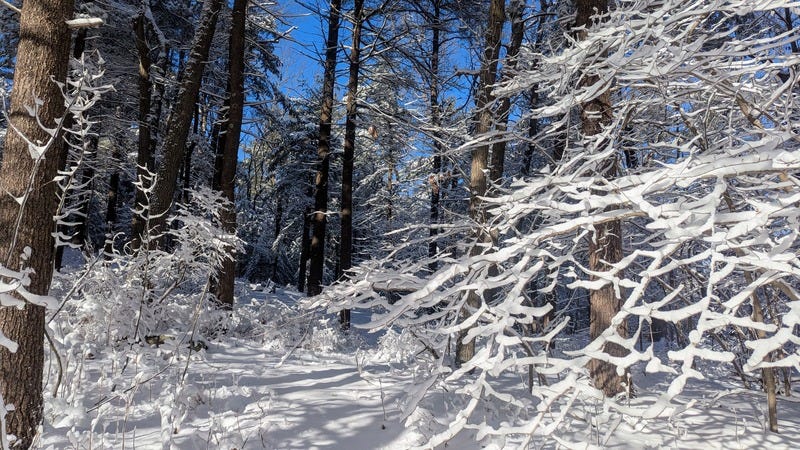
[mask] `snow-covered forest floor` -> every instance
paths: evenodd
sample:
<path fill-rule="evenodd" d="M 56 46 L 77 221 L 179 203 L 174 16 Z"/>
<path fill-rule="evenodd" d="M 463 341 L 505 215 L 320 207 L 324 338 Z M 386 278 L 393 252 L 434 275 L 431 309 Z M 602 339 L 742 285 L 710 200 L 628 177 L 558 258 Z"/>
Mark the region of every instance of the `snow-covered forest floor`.
<path fill-rule="evenodd" d="M 83 325 L 66 316 L 51 323 L 62 358 L 64 373 L 55 398 L 51 395 L 58 378 L 57 360 L 48 354 L 46 418 L 39 449 L 147 449 L 168 448 L 191 449 L 407 449 L 424 443 L 429 435 L 444 428 L 443 419 L 458 413 L 464 402 L 452 393 L 455 387 L 439 380 L 414 412 L 405 408 L 416 387 L 430 379 L 424 349 L 412 336 L 389 331 L 377 336 L 358 329 L 345 336 L 339 331 L 335 318 L 301 309 L 297 293 L 240 287 L 238 305 L 230 319 L 230 327 L 216 339 L 199 341 L 190 349 L 191 335 L 164 335 L 161 345 L 88 344 L 75 337 Z M 692 407 L 675 413 L 670 420 L 643 421 L 604 411 L 602 404 L 578 398 L 560 436 L 593 448 L 643 449 L 648 448 L 800 448 L 800 396 L 779 399 L 781 434 L 767 433 L 765 396 L 743 389 L 729 369 L 704 368 L 716 377 L 690 384 L 675 404 Z M 514 440 L 477 439 L 472 429 L 455 437 L 446 445 L 450 448 L 516 448 Z M 496 425 L 512 415 L 525 415 L 525 411 L 512 411 L 502 404 L 483 403 L 480 414 L 487 423 Z M 641 367 L 633 371 L 637 394 L 666 390 L 658 375 L 645 375 Z M 533 438 L 534 448 L 563 448 L 553 439 Z M 520 385 L 519 396 L 525 396 L 523 373 L 504 382 Z M 354 323 L 366 322 L 366 314 L 355 313 Z"/>

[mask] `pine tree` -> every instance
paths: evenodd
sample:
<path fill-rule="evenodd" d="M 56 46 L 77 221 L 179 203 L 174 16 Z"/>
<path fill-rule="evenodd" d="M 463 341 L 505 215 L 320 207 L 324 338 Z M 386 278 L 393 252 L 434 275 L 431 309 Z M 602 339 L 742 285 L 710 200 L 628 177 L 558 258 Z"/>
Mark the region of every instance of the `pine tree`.
<path fill-rule="evenodd" d="M 223 0 L 206 0 L 198 24 L 190 54 L 184 70 L 176 102 L 168 120 L 163 147 L 163 160 L 157 175 L 152 202 L 149 212 L 151 219 L 152 232 L 157 236 L 163 232 L 167 216 L 171 211 L 181 165 L 186 155 L 188 135 L 199 93 L 204 70 L 211 46 L 221 6 Z"/>
<path fill-rule="evenodd" d="M 236 216 L 234 190 L 244 104 L 244 84 L 245 30 L 248 0 L 235 0 L 232 12 L 233 21 L 229 41 L 229 67 L 228 86 L 229 90 L 227 116 L 225 127 L 225 143 L 222 158 L 222 169 L 220 173 L 220 185 L 222 193 L 230 203 L 223 210 L 221 219 L 224 229 L 234 235 L 236 231 Z M 233 256 L 224 261 L 216 281 L 216 294 L 218 301 L 227 306 L 232 306 L 233 302 L 236 261 Z"/>
<path fill-rule="evenodd" d="M 321 292 L 324 272 L 325 252 L 325 238 L 327 221 L 328 199 L 328 182 L 330 166 L 331 144 L 331 133 L 333 110 L 333 103 L 340 19 L 341 0 L 332 0 L 330 4 L 323 79 L 322 102 L 320 113 L 319 132 L 317 147 L 318 166 L 315 179 L 314 200 L 314 210 L 312 218 L 312 234 L 309 253 L 310 266 L 307 281 L 308 295 L 316 295 Z"/>

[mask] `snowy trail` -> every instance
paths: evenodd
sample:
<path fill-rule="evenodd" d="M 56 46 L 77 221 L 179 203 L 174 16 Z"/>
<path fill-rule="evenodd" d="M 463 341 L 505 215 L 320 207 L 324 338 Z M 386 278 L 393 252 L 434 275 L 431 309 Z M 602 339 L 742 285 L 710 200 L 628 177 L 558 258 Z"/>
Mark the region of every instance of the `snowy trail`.
<path fill-rule="evenodd" d="M 357 363 L 355 354 L 349 362 L 348 355 L 314 354 L 300 349 L 280 365 L 283 355 L 261 349 L 255 344 L 236 338 L 223 344 L 213 344 L 203 358 L 195 358 L 190 365 L 185 389 L 181 390 L 173 385 L 175 377 L 166 377 L 144 383 L 130 400 L 116 399 L 108 409 L 100 409 L 81 420 L 75 420 L 76 427 L 71 430 L 46 427 L 40 447 L 45 448 L 73 448 L 200 449 L 204 448 L 225 449 L 408 449 L 419 437 L 403 426 L 399 404 L 404 377 L 390 372 L 388 366 L 372 365 L 366 370 Z M 185 414 L 168 444 L 164 432 L 174 420 L 166 420 L 175 403 L 187 406 L 176 415 Z M 90 425 L 94 421 L 94 436 L 82 430 Z M 96 375 L 96 370 L 86 370 L 90 379 Z M 163 395 L 170 391 L 181 392 L 174 397 Z M 85 404 L 95 403 L 87 397 Z"/>
<path fill-rule="evenodd" d="M 230 337 L 224 343 L 212 344 L 206 354 L 192 358 L 184 389 L 174 384 L 182 367 L 146 382 L 127 397 L 121 397 L 80 417 L 82 409 L 97 402 L 100 392 L 90 390 L 80 407 L 75 408 L 75 418 L 64 427 L 55 429 L 49 422 L 39 446 L 50 449 L 263 449 L 336 449 L 359 450 L 382 449 L 403 450 L 424 442 L 418 427 L 404 428 L 400 406 L 403 396 L 414 380 L 402 368 L 369 361 L 368 353 L 313 352 L 300 348 L 282 363 L 286 353 L 266 350 L 256 342 Z M 793 398 L 779 398 L 779 405 L 782 434 L 765 433 L 763 394 L 735 389 L 722 398 L 713 399 L 710 393 L 721 391 L 718 383 L 708 381 L 694 386 L 685 393 L 698 401 L 696 407 L 671 420 L 648 423 L 617 422 L 611 439 L 603 439 L 610 422 L 602 421 L 600 430 L 579 419 L 572 423 L 572 439 L 594 444 L 598 448 L 621 449 L 671 448 L 682 449 L 800 449 L 800 403 Z M 516 448 L 513 442 L 478 442 L 464 433 L 450 441 L 447 447 L 467 450 L 485 448 Z M 83 377 L 85 386 L 102 385 L 98 360 L 89 360 Z M 442 404 L 434 400 L 425 405 L 440 418 L 446 414 Z M 553 441 L 534 443 L 543 448 L 558 448 Z"/>
<path fill-rule="evenodd" d="M 219 409 L 225 412 L 210 419 L 193 421 L 190 426 L 194 431 L 187 431 L 197 437 L 204 430 L 211 430 L 216 419 L 224 428 L 239 430 L 243 442 L 251 442 L 255 448 L 274 448 L 321 449 L 347 448 L 352 449 L 403 448 L 409 445 L 405 440 L 407 433 L 398 421 L 400 413 L 396 406 L 399 393 L 396 384 L 391 392 L 384 391 L 383 403 L 378 380 L 369 380 L 372 375 L 360 375 L 354 363 L 348 364 L 333 358 L 313 357 L 306 355 L 293 359 L 278 367 L 280 358 L 239 347 L 221 355 L 210 355 L 207 365 L 220 368 L 207 383 L 235 387 L 217 389 L 216 403 L 224 405 Z M 190 438 L 184 440 L 181 432 L 176 440 L 179 448 L 196 448 L 197 440 Z M 248 397 L 236 392 L 238 386 L 239 392 L 252 393 Z M 383 417 L 383 406 L 386 407 L 387 421 Z"/>

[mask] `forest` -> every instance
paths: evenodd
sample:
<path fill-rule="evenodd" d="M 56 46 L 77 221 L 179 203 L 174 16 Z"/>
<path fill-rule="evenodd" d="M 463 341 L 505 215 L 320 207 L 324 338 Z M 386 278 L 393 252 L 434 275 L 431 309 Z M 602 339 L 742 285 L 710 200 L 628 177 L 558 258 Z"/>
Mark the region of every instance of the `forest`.
<path fill-rule="evenodd" d="M 0 449 L 402 449 L 421 448 L 495 449 L 800 448 L 800 253 L 800 0 L 289 0 L 0 0 Z"/>

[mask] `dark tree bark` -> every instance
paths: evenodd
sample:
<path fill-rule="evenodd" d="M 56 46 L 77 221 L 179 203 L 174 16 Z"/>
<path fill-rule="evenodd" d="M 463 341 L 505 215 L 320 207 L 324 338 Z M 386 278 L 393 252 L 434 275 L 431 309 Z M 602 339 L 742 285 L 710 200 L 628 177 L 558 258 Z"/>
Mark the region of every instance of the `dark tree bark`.
<path fill-rule="evenodd" d="M 432 259 L 428 266 L 432 272 L 437 270 L 439 263 L 434 259 L 438 252 L 438 246 L 437 237 L 439 230 L 437 226 L 439 222 L 439 214 L 441 194 L 442 149 L 442 144 L 438 138 L 433 138 L 433 145 L 432 172 L 429 182 L 431 190 L 430 203 L 430 221 L 428 257 Z M 441 39 L 441 0 L 433 0 L 433 11 L 431 19 L 432 36 L 431 41 L 431 53 L 429 83 L 429 92 L 431 116 L 431 124 L 436 130 L 442 124 L 439 100 L 439 74 Z"/>
<path fill-rule="evenodd" d="M 276 193 L 276 209 L 274 225 L 274 242 L 277 242 L 280 237 L 283 225 L 284 203 L 283 189 L 278 189 Z M 277 252 L 273 252 L 273 259 L 271 263 L 272 267 L 271 279 L 274 283 L 278 283 L 278 272 L 279 258 Z"/>
<path fill-rule="evenodd" d="M 223 159 L 225 144 L 225 135 L 224 131 L 221 132 L 221 125 L 219 121 L 215 121 L 212 126 L 210 143 L 211 145 L 211 153 L 215 155 L 214 164 L 214 169 L 211 186 L 213 190 L 221 191 L 221 180 L 223 165 Z M 229 108 L 229 100 L 225 99 L 225 109 Z M 223 124 L 226 119 L 223 119 L 222 122 Z"/>
<path fill-rule="evenodd" d="M 589 244 L 589 269 L 594 272 L 602 272 L 613 270 L 613 264 L 620 261 L 622 257 L 621 221 L 610 221 L 595 225 Z M 612 285 L 608 285 L 590 292 L 590 339 L 596 339 L 611 326 L 612 319 L 620 310 L 621 300 L 615 293 Z M 581 105 L 582 132 L 585 142 L 602 133 L 604 126 L 610 125 L 613 114 L 610 93 L 606 91 Z M 617 374 L 617 365 L 593 358 L 587 366 L 596 387 L 604 392 L 606 396 L 612 396 L 626 391 L 627 376 Z M 577 5 L 575 27 L 589 28 L 593 22 L 593 16 L 608 12 L 608 0 L 578 0 Z M 604 162 L 598 169 L 598 174 L 608 179 L 617 177 L 617 161 L 613 159 Z M 617 344 L 607 343 L 604 348 L 605 352 L 612 356 L 620 357 L 627 354 L 627 350 Z M 591 86 L 600 80 L 596 75 L 584 75 L 580 83 L 585 86 Z M 623 323 L 617 331 L 623 337 L 627 335 L 627 328 Z M 586 29 L 576 33 L 579 40 L 585 39 L 587 35 Z"/>
<path fill-rule="evenodd" d="M 147 206 L 147 199 L 144 191 L 151 186 L 149 181 L 150 175 L 154 170 L 154 163 L 151 130 L 150 109 L 151 111 L 152 85 L 150 75 L 151 67 L 150 50 L 146 39 L 145 14 L 142 10 L 133 22 L 135 40 L 139 62 L 138 91 L 138 116 L 137 166 L 136 171 L 138 181 L 143 184 L 135 190 L 134 210 L 138 211 Z M 146 217 L 135 212 L 132 216 L 132 244 L 135 249 L 139 246 L 146 224 Z"/>
<path fill-rule="evenodd" d="M 89 143 L 87 149 L 88 153 L 83 156 L 89 160 L 84 161 L 83 173 L 81 180 L 81 184 L 83 191 L 81 202 L 78 208 L 78 215 L 74 243 L 80 246 L 84 253 L 89 253 L 89 248 L 88 225 L 92 195 L 92 185 L 95 174 L 95 157 L 97 149 L 98 137 L 95 135 L 89 137 Z"/>
<path fill-rule="evenodd" d="M 310 238 L 311 229 L 311 219 L 313 212 L 312 208 L 308 207 L 303 214 L 303 228 L 301 240 L 301 251 L 300 255 L 298 279 L 297 287 L 299 292 L 305 292 L 308 258 L 309 260 L 311 237 Z"/>
<path fill-rule="evenodd" d="M 182 172 L 181 177 L 183 184 L 181 192 L 181 200 L 184 204 L 189 202 L 189 192 L 191 188 L 191 177 L 192 159 L 196 143 L 192 141 L 186 149 L 184 160 L 182 166 Z"/>
<path fill-rule="evenodd" d="M 788 32 L 792 32 L 793 28 L 794 28 L 793 24 L 794 20 L 792 16 L 791 8 L 783 8 L 783 16 L 782 18 Z M 790 47 L 793 54 L 797 54 L 800 53 L 800 48 L 798 45 L 797 40 L 792 40 L 790 43 Z"/>
<path fill-rule="evenodd" d="M 104 248 L 104 254 L 107 259 L 113 254 L 114 243 L 117 221 L 118 194 L 120 183 L 120 175 L 119 170 L 115 167 L 109 178 L 109 190 L 107 194 L 107 202 L 105 219 L 107 236 Z M 121 160 L 121 154 L 115 146 L 113 153 L 114 162 L 117 163 Z"/>
<path fill-rule="evenodd" d="M 507 141 L 503 137 L 507 131 L 511 101 L 510 97 L 504 97 L 501 100 L 496 113 L 497 117 L 496 129 L 499 140 L 492 144 L 491 155 L 490 178 L 492 182 L 499 183 L 503 175 Z M 509 81 L 514 74 L 517 63 L 517 58 L 522 42 L 524 36 L 525 26 L 523 16 L 524 4 L 517 4 L 509 12 L 509 20 L 511 23 L 511 36 L 505 66 L 503 70 L 503 81 Z"/>
<path fill-rule="evenodd" d="M 348 94 L 346 104 L 346 113 L 345 134 L 343 148 L 342 177 L 340 247 L 339 270 L 338 274 L 340 279 L 345 279 L 352 266 L 353 236 L 352 220 L 353 202 L 353 176 L 357 111 L 357 100 L 360 68 L 361 32 L 363 20 L 363 0 L 354 0 L 352 40 L 352 46 L 349 58 Z M 350 309 L 345 309 L 340 312 L 340 324 L 344 330 L 350 328 Z"/>
<path fill-rule="evenodd" d="M 158 146 L 161 141 L 163 124 L 162 115 L 164 105 L 167 101 L 165 94 L 166 86 L 165 78 L 170 70 L 171 52 L 165 47 L 161 47 L 155 64 L 151 66 L 151 74 L 154 75 L 151 80 L 153 84 L 154 90 L 151 102 L 150 129 L 150 156 L 149 163 L 151 167 L 154 166 L 156 153 Z"/>
<path fill-rule="evenodd" d="M 31 247 L 31 256 L 24 265 L 33 269 L 29 291 L 41 295 L 47 295 L 52 278 L 54 241 L 52 234 L 55 229 L 53 219 L 57 207 L 56 186 L 52 181 L 58 171 L 61 132 L 52 140 L 42 159 L 34 160 L 23 137 L 9 129 L 4 146 L 2 166 L 0 173 L 0 208 L 0 264 L 12 270 L 19 269 L 23 262 L 20 257 L 25 247 Z M 66 81 L 71 36 L 65 21 L 72 17 L 73 0 L 25 0 L 19 20 L 19 38 L 9 116 L 10 123 L 29 140 L 45 143 L 51 138 L 25 110 L 38 98 L 44 100 L 37 114 L 45 126 L 56 128 L 55 119 L 64 115 L 64 101 L 58 86 L 52 80 Z M 42 418 L 42 385 L 44 352 L 45 308 L 28 303 L 23 309 L 0 307 L 0 332 L 18 344 L 16 353 L 0 346 L 0 392 L 6 404 L 13 404 L 16 409 L 7 416 L 7 431 L 17 437 L 17 448 L 29 448 Z M 25 196 L 27 191 L 27 198 L 21 207 L 13 198 Z"/>
<path fill-rule="evenodd" d="M 479 89 L 476 105 L 476 121 L 475 136 L 481 136 L 489 132 L 493 126 L 494 116 L 491 108 L 494 98 L 491 92 L 496 81 L 498 62 L 501 44 L 502 29 L 505 21 L 505 0 L 492 0 L 489 5 L 488 24 L 486 33 L 485 44 L 479 77 Z M 489 143 L 483 143 L 473 148 L 471 156 L 470 187 L 470 199 L 469 210 L 471 219 L 475 222 L 476 229 L 475 233 L 476 243 L 469 252 L 473 256 L 486 251 L 486 247 L 491 245 L 493 240 L 483 225 L 486 221 L 485 206 L 479 198 L 486 195 L 488 185 L 485 171 L 488 167 L 489 151 L 490 147 Z M 475 352 L 475 339 L 464 342 L 467 330 L 462 330 L 457 338 L 456 361 L 461 364 L 471 359 Z M 469 317 L 474 309 L 480 308 L 482 297 L 475 291 L 469 291 L 466 306 L 461 313 L 463 318 Z"/>
<path fill-rule="evenodd" d="M 182 172 L 181 177 L 183 182 L 181 199 L 184 204 L 188 204 L 190 199 L 189 193 L 191 189 L 192 165 L 192 158 L 197 145 L 197 140 L 200 127 L 200 110 L 199 105 L 195 104 L 192 134 L 192 140 L 188 145 L 182 167 Z"/>
<path fill-rule="evenodd" d="M 528 137 L 529 141 L 524 150 L 523 158 L 523 162 L 521 170 L 521 175 L 525 177 L 530 176 L 534 152 L 536 149 L 536 145 L 534 141 L 539 132 L 539 122 L 538 118 L 531 117 L 528 122 Z M 537 107 L 539 99 L 538 86 L 534 86 L 530 91 L 529 106 L 531 110 Z"/>
<path fill-rule="evenodd" d="M 85 248 L 85 223 L 86 215 L 81 216 L 79 213 L 78 217 L 68 217 L 64 219 L 68 222 L 78 222 L 76 234 L 72 236 L 71 242 L 80 244 L 85 251 Z M 84 28 L 77 31 L 73 44 L 72 57 L 80 61 L 85 50 L 87 30 Z M 65 143 L 60 152 L 59 161 L 60 167 L 64 170 L 68 170 L 71 145 Z M 63 264 L 63 256 L 67 243 L 57 246 L 55 253 L 55 258 L 54 267 L 56 271 L 60 271 Z M 57 226 L 58 233 L 62 236 L 70 236 L 71 231 L 69 225 L 61 224 Z M 68 113 L 65 119 L 63 126 L 65 130 L 71 129 L 74 124 L 74 119 L 73 115 Z M 79 144 L 73 136 L 67 135 L 66 137 L 72 145 L 78 146 Z M 93 170 L 88 166 L 84 166 L 84 176 L 88 170 L 93 177 Z M 88 183 L 85 177 L 80 184 L 86 187 Z M 70 206 L 65 205 L 61 207 L 68 209 Z M 81 195 L 90 195 L 85 192 Z M 80 236 L 83 230 L 83 237 Z M 81 231 L 81 225 L 84 227 Z"/>
<path fill-rule="evenodd" d="M 232 234 L 236 234 L 236 214 L 234 190 L 238 153 L 243 116 L 244 98 L 244 73 L 245 31 L 247 7 L 247 0 L 234 0 L 232 26 L 229 42 L 229 71 L 228 84 L 229 90 L 227 118 L 225 123 L 224 144 L 222 159 L 222 167 L 220 173 L 220 187 L 223 195 L 230 203 L 221 211 L 221 221 L 225 231 Z M 236 263 L 235 254 L 225 260 L 216 278 L 216 298 L 223 305 L 229 308 L 233 306 Z"/>
<path fill-rule="evenodd" d="M 313 233 L 310 246 L 310 267 L 307 281 L 308 295 L 312 296 L 321 293 L 324 270 L 324 250 L 327 220 L 328 198 L 328 181 L 329 175 L 333 102 L 340 16 L 341 0 L 331 0 L 328 22 L 328 33 L 326 41 L 326 54 L 323 78 L 322 100 L 317 151 L 318 167 L 315 179 L 314 206 L 315 210 L 312 217 Z"/>
<path fill-rule="evenodd" d="M 208 56 L 222 2 L 221 0 L 205 0 L 199 24 L 197 28 L 189 57 L 184 69 L 175 105 L 168 119 L 163 147 L 163 156 L 150 205 L 151 227 L 154 237 L 163 232 L 167 217 L 171 210 L 181 164 L 186 152 L 186 145 L 195 105 L 198 97 L 204 69 Z"/>

